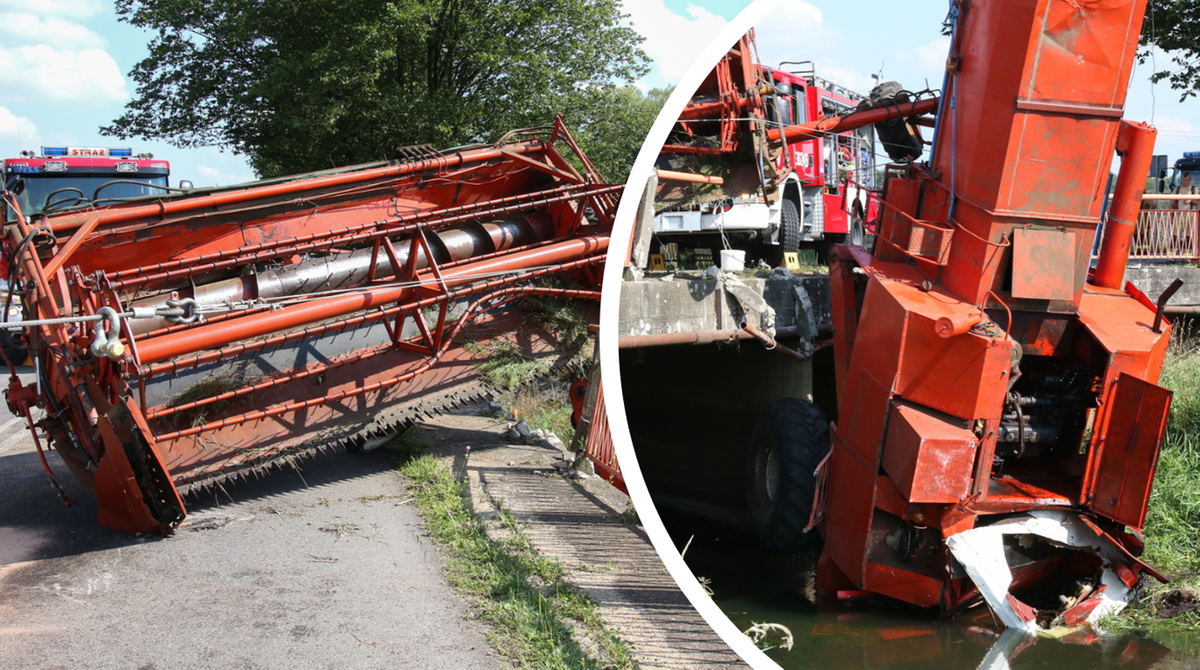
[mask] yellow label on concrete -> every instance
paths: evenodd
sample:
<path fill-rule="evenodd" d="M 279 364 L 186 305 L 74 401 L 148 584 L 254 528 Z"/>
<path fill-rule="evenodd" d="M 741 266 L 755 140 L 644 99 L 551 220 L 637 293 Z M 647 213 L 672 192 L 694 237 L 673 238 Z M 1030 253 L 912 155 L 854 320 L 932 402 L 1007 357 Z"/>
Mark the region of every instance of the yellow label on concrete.
<path fill-rule="evenodd" d="M 663 254 L 649 254 L 649 271 L 666 271 Z"/>

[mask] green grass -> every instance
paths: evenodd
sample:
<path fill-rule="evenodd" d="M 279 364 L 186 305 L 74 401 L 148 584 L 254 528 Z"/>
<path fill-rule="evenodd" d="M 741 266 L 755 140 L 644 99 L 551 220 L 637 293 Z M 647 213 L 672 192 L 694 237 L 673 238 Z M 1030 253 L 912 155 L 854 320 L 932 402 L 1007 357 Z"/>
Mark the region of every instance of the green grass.
<path fill-rule="evenodd" d="M 527 356 L 516 343 L 506 338 L 499 338 L 484 346 L 488 357 L 477 365 L 480 373 L 489 384 L 504 389 L 513 390 L 533 382 L 550 371 L 555 361 L 550 356 L 534 357 Z"/>
<path fill-rule="evenodd" d="M 550 389 L 540 393 L 533 390 L 524 390 L 518 393 L 513 404 L 519 418 L 525 420 L 532 428 L 547 430 L 553 433 L 561 440 L 569 443 L 575 431 L 570 422 L 572 408 L 566 398 L 566 393 L 560 390 Z"/>
<path fill-rule="evenodd" d="M 588 320 L 573 301 L 549 297 L 534 296 L 522 300 L 520 304 L 530 322 L 541 328 L 552 337 L 555 347 L 554 355 L 529 356 L 518 344 L 508 337 L 500 337 L 483 344 L 473 343 L 463 345 L 473 353 L 485 353 L 487 358 L 477 365 L 485 380 L 494 386 L 511 391 L 537 382 L 553 373 L 558 380 L 569 380 L 585 374 L 593 357 L 594 346 L 588 331 Z"/>
<path fill-rule="evenodd" d="M 535 668 L 633 668 L 633 660 L 627 645 L 605 626 L 592 600 L 564 580 L 563 570 L 559 562 L 539 556 L 513 516 L 497 505 L 496 532 L 489 535 L 484 524 L 473 513 L 464 483 L 455 480 L 447 465 L 426 454 L 401 465 L 401 472 L 411 480 L 416 504 L 425 516 L 427 531 L 443 547 L 449 579 L 456 588 L 472 597 L 476 611 L 493 626 L 492 640 L 515 666 Z"/>
<path fill-rule="evenodd" d="M 1160 383 L 1174 392 L 1168 426 L 1151 497 L 1145 531 L 1147 542 L 1146 557 L 1154 564 L 1169 572 L 1180 574 L 1200 574 L 1200 442 L 1200 349 L 1183 345 L 1176 341 L 1169 352 Z"/>

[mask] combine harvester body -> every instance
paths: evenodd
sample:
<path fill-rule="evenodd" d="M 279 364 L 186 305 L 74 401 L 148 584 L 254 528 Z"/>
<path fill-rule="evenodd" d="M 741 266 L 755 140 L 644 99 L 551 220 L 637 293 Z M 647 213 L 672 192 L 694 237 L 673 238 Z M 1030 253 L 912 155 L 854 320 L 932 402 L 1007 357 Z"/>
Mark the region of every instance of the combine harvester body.
<path fill-rule="evenodd" d="M 838 402 L 829 455 L 819 466 L 813 520 L 826 539 L 818 571 L 821 588 L 844 598 L 877 594 L 951 613 L 985 600 L 1005 626 L 1025 630 L 1090 622 L 1121 609 L 1144 574 L 1162 577 L 1137 558 L 1155 469 L 1167 422 L 1171 392 L 1157 385 L 1171 332 L 1158 304 L 1122 279 L 1154 142 L 1154 128 L 1121 119 L 1146 1 L 972 0 L 955 3 L 955 29 L 930 162 L 889 167 L 875 251 L 838 245 L 831 266 Z M 1123 157 L 1098 263 L 1090 269 L 1092 243 L 1103 209 L 1113 151 Z M 791 128 L 784 133 L 798 137 L 815 128 Z"/>
<path fill-rule="evenodd" d="M 26 416 L 33 431 L 43 430 L 77 478 L 98 497 L 100 523 L 125 532 L 168 533 L 185 515 L 184 494 L 340 444 L 352 449 L 378 443 L 423 415 L 483 394 L 470 354 L 455 337 L 464 332 L 479 342 L 521 328 L 518 315 L 488 315 L 526 295 L 595 299 L 619 188 L 604 184 L 558 119 L 553 127 L 511 133 L 494 145 L 439 152 L 424 146 L 397 150 L 397 160 L 223 188 L 26 217 L 6 198 L 18 221 L 7 229 L 5 248 L 24 293 L 25 318 L 42 320 L 27 331 L 37 379 L 23 386 L 14 374 L 6 395 L 12 412 Z M 583 173 L 563 158 L 558 144 L 575 153 Z M 45 417 L 35 421 L 33 407 L 43 408 Z"/>

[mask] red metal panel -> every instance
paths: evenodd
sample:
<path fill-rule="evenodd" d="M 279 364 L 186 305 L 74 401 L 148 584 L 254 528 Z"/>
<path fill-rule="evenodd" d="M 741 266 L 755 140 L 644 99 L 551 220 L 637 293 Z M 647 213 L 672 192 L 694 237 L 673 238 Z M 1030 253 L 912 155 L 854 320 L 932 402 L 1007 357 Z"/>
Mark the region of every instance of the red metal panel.
<path fill-rule="evenodd" d="M 963 47 L 946 95 L 954 95 L 955 106 L 941 122 L 931 170 L 952 175 L 957 199 L 955 218 L 958 227 L 950 254 L 957 259 L 941 276 L 946 287 L 969 302 L 978 303 L 1004 273 L 999 256 L 1013 227 L 1035 222 L 1076 229 L 1077 234 L 1073 284 L 1082 289 L 1092 233 L 1101 210 L 1119 119 L 1135 54 L 1145 0 L 1082 3 L 1063 0 L 973 0 L 959 29 Z"/>
<path fill-rule="evenodd" d="M 1123 293 L 1105 294 L 1088 292 L 1084 293 L 1080 306 L 1080 322 L 1107 352 L 1111 352 L 1105 375 L 1107 384 L 1115 381 L 1117 374 L 1123 372 L 1152 381 L 1158 380 L 1170 337 L 1171 327 L 1164 325 L 1162 333 L 1154 333 L 1149 327 L 1154 321 L 1154 311 L 1136 299 Z"/>
<path fill-rule="evenodd" d="M 876 246 L 875 254 L 880 260 L 894 262 L 903 262 L 907 260 L 901 249 L 906 248 L 910 236 L 911 220 L 902 213 L 907 212 L 916 212 L 919 199 L 919 182 L 905 178 L 895 177 L 888 180 L 885 204 L 880 222 L 878 237 L 893 242 L 895 246 L 885 244 Z"/>
<path fill-rule="evenodd" d="M 1013 230 L 1012 252 L 1013 256 L 1012 273 L 1012 297 L 1069 301 L 1074 298 L 1076 289 L 1074 256 L 1076 251 L 1075 233 L 1069 231 L 1025 229 L 1020 228 Z"/>
<path fill-rule="evenodd" d="M 847 251 L 847 247 L 839 246 L 835 248 L 835 256 L 830 268 L 831 306 L 834 329 L 834 347 L 836 386 L 839 390 L 845 388 L 847 370 L 857 332 L 858 320 L 858 307 L 856 303 L 854 269 L 858 265 Z"/>
<path fill-rule="evenodd" d="M 869 467 L 844 445 L 838 433 L 839 428 L 831 431 L 832 445 L 829 467 L 825 530 L 826 546 L 825 551 L 841 571 L 857 586 L 861 588 L 864 581 L 867 540 L 870 533 L 875 485 L 875 467 Z"/>
<path fill-rule="evenodd" d="M 910 313 L 903 361 L 896 387 L 898 395 L 906 399 L 964 419 L 999 418 L 1011 362 L 1010 347 L 994 338 L 969 333 L 944 339 L 936 334 L 935 321 L 925 316 Z"/>
<path fill-rule="evenodd" d="M 601 375 L 595 375 L 593 379 L 597 385 L 595 406 L 591 420 L 586 447 L 586 455 L 593 464 L 597 474 L 623 492 L 628 492 L 617 460 L 608 422 L 603 392 Z"/>
<path fill-rule="evenodd" d="M 882 563 L 868 560 L 866 564 L 866 577 L 862 588 L 922 607 L 935 607 L 941 604 L 946 582 L 942 580 L 888 563 Z"/>
<path fill-rule="evenodd" d="M 1089 466 L 1091 484 L 1088 491 L 1089 507 L 1099 514 L 1132 527 L 1141 528 L 1144 523 L 1150 490 L 1168 415 L 1172 391 L 1127 374 L 1122 374 L 1106 395 L 1104 413 L 1092 442 L 1093 453 Z"/>
<path fill-rule="evenodd" d="M 910 502 L 931 503 L 956 503 L 969 495 L 978 441 L 973 433 L 966 428 L 963 421 L 957 421 L 928 409 L 900 401 L 893 401 L 883 452 L 882 466 Z"/>
<path fill-rule="evenodd" d="M 906 312 L 888 292 L 890 282 L 885 282 L 873 277 L 868 282 L 860 321 L 850 362 L 849 371 L 839 407 L 839 423 L 846 444 L 873 465 L 877 462 L 878 448 L 901 354 Z"/>

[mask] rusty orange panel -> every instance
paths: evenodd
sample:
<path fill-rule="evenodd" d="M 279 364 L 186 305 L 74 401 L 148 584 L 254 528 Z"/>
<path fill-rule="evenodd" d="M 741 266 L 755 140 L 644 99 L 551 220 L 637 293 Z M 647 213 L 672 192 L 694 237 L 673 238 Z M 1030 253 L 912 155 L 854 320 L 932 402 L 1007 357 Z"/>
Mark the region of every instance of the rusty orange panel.
<path fill-rule="evenodd" d="M 920 201 L 919 182 L 899 176 L 890 179 L 887 183 L 887 201 L 891 206 L 883 209 L 878 236 L 891 241 L 903 248 L 907 246 L 910 236 L 911 222 L 898 212 L 915 213 Z M 881 245 L 877 244 L 874 252 L 877 258 L 883 261 L 902 262 L 907 260 L 902 252 L 886 244 Z"/>
<path fill-rule="evenodd" d="M 1025 229 L 1019 228 L 1013 231 L 1012 250 L 1012 297 L 1023 298 L 1070 301 L 1074 299 L 1077 288 L 1083 288 L 1076 285 L 1077 278 L 1081 278 L 1075 270 L 1075 234 L 1070 231 Z"/>
<path fill-rule="evenodd" d="M 871 277 L 868 284 L 844 389 L 840 394 L 843 399 L 839 404 L 839 423 L 845 443 L 873 465 L 876 463 L 878 448 L 900 357 L 906 312 L 889 292 L 889 287 L 895 283 Z"/>
<path fill-rule="evenodd" d="M 1125 372 L 1154 381 L 1158 380 L 1170 336 L 1171 329 L 1164 323 L 1163 333 L 1155 333 L 1148 328 L 1154 321 L 1154 311 L 1134 298 L 1121 293 L 1115 294 L 1094 292 L 1089 288 L 1084 294 L 1080 306 L 1080 322 L 1107 352 L 1121 352 L 1110 359 L 1106 377 L 1115 378 L 1116 371 Z"/>
<path fill-rule="evenodd" d="M 1105 410 L 1092 442 L 1092 453 L 1089 459 L 1088 486 L 1089 507 L 1098 513 L 1128 526 L 1142 528 L 1145 519 L 1149 495 L 1172 397 L 1171 391 L 1127 374 L 1122 374 L 1106 395 Z"/>
<path fill-rule="evenodd" d="M 910 502 L 933 503 L 957 503 L 970 493 L 978 439 L 966 426 L 965 422 L 910 403 L 893 401 L 882 457 L 882 466 Z"/>
<path fill-rule="evenodd" d="M 951 118 L 939 130 L 939 137 L 956 137 L 958 142 L 938 141 L 930 170 L 953 171 L 957 200 L 955 219 L 959 229 L 954 236 L 951 256 L 957 260 L 940 277 L 951 292 L 978 304 L 1002 271 L 997 261 L 1003 234 L 1028 223 L 1068 226 L 1076 232 L 1075 283 L 1080 284 L 1086 267 L 1085 247 L 1098 220 L 1146 1 L 1076 2 L 1065 0 L 973 0 L 958 29 L 966 42 L 956 73 L 946 94 L 956 100 Z"/>
<path fill-rule="evenodd" d="M 858 587 L 862 586 L 864 578 L 864 564 L 873 511 L 873 504 L 876 467 L 867 465 L 845 446 L 838 433 L 840 426 L 831 431 L 832 442 L 827 489 L 825 527 L 824 535 L 827 539 L 825 551 L 841 571 Z"/>
<path fill-rule="evenodd" d="M 868 560 L 866 564 L 866 576 L 862 588 L 923 607 L 934 607 L 941 604 L 946 582 L 941 579 L 900 567 L 890 562 L 885 563 Z"/>
<path fill-rule="evenodd" d="M 903 360 L 896 386 L 897 394 L 906 399 L 964 419 L 999 418 L 1008 381 L 1007 373 L 1011 363 L 1009 347 L 997 339 L 970 333 L 948 338 L 939 337 L 935 330 L 935 321 L 920 315 L 910 315 Z"/>

